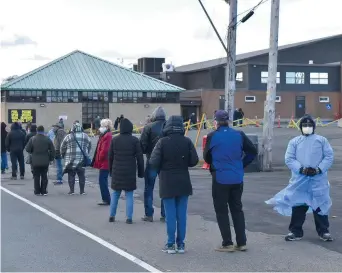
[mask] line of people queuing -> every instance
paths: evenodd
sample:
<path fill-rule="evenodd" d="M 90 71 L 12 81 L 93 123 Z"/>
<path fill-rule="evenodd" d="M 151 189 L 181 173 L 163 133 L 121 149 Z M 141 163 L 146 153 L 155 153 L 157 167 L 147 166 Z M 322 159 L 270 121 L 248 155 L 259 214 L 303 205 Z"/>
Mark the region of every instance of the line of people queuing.
<path fill-rule="evenodd" d="M 80 178 L 80 194 L 84 194 L 85 176 L 85 167 L 90 166 L 99 170 L 99 182 L 102 201 L 99 205 L 109 206 L 109 222 L 115 222 L 119 198 L 123 190 L 126 196 L 126 224 L 133 224 L 134 197 L 133 193 L 137 186 L 137 176 L 145 179 L 144 200 L 145 214 L 141 220 L 148 222 L 154 222 L 153 194 L 156 177 L 159 176 L 159 195 L 161 199 L 161 221 L 166 221 L 167 241 L 163 251 L 170 254 L 185 252 L 185 243 L 188 199 L 193 191 L 188 167 L 194 167 L 199 161 L 196 150 L 191 140 L 184 135 L 185 131 L 183 120 L 181 116 L 172 116 L 167 119 L 163 107 L 158 107 L 153 113 L 150 122 L 144 127 L 140 140 L 132 134 L 134 125 L 124 117 L 120 123 L 120 134 L 112 138 L 112 122 L 108 119 L 101 120 L 99 129 L 100 135 L 92 162 L 88 161 L 91 147 L 90 139 L 82 130 L 81 123 L 75 122 L 71 132 L 64 137 L 59 148 L 61 157 L 64 161 L 64 173 L 68 173 L 68 180 L 70 188 L 69 194 L 73 195 L 76 173 Z M 306 213 L 311 211 L 314 213 L 316 229 L 320 238 L 325 241 L 333 241 L 329 231 L 328 215 L 332 204 L 329 193 L 330 188 L 327 173 L 333 162 L 333 151 L 327 139 L 315 133 L 315 122 L 309 115 L 301 118 L 300 129 L 302 134 L 290 141 L 285 156 L 285 163 L 291 171 L 291 177 L 289 185 L 265 203 L 275 206 L 275 210 L 282 215 L 291 216 L 290 233 L 285 236 L 285 240 L 290 241 L 300 240 L 303 236 L 303 225 Z M 242 251 L 248 250 L 242 201 L 244 178 L 244 170 L 256 157 L 257 149 L 244 133 L 229 127 L 229 114 L 223 110 L 217 110 L 215 114 L 215 130 L 207 136 L 207 143 L 203 152 L 203 158 L 209 164 L 212 177 L 212 195 L 215 212 L 223 243 L 215 250 L 223 252 Z M 57 154 L 51 141 L 43 135 L 44 128 L 38 126 L 36 136 L 31 138 L 26 145 L 26 149 L 31 155 L 36 189 L 36 181 L 38 175 L 45 181 L 41 185 L 41 194 L 46 195 L 47 180 L 45 173 L 49 163 Z M 233 244 L 229 218 L 229 209 L 232 215 L 233 224 L 236 236 L 236 245 Z M 112 194 L 110 194 L 108 187 L 108 177 L 111 177 Z M 20 130 L 19 125 L 13 126 L 13 131 Z M 145 166 L 143 154 L 147 155 Z"/>

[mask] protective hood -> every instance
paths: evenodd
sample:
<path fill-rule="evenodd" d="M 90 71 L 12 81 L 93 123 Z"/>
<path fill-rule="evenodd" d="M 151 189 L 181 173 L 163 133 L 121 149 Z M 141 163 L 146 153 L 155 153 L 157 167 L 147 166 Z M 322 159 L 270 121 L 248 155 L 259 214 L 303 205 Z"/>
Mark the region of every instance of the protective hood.
<path fill-rule="evenodd" d="M 77 132 L 82 132 L 82 127 L 80 123 L 74 123 L 72 129 L 72 131 L 76 133 Z"/>
<path fill-rule="evenodd" d="M 120 123 L 120 134 L 132 134 L 133 130 L 133 125 L 131 121 L 125 118 L 123 118 Z"/>
<path fill-rule="evenodd" d="M 5 122 L 1 122 L 1 132 L 7 131 L 6 130 L 6 126 L 7 126 Z"/>
<path fill-rule="evenodd" d="M 166 137 L 166 135 L 175 134 L 180 134 L 184 135 L 185 131 L 184 126 L 184 122 L 182 117 L 180 116 L 171 116 L 166 122 L 164 127 L 163 129 L 163 133 Z"/>
<path fill-rule="evenodd" d="M 11 126 L 11 130 L 19 130 L 20 128 L 20 126 L 18 122 L 14 122 Z"/>
<path fill-rule="evenodd" d="M 152 121 L 159 120 L 165 120 L 166 118 L 166 114 L 164 108 L 160 106 L 159 106 L 153 111 L 152 116 Z"/>
<path fill-rule="evenodd" d="M 37 125 L 31 125 L 30 130 L 30 132 L 34 133 L 37 132 Z"/>
<path fill-rule="evenodd" d="M 309 115 L 306 115 L 302 117 L 299 124 L 299 127 L 303 135 L 304 135 L 303 131 L 302 127 L 303 129 L 303 124 L 306 123 L 311 123 L 313 126 L 313 130 L 312 134 L 314 134 L 316 126 L 314 119 Z"/>

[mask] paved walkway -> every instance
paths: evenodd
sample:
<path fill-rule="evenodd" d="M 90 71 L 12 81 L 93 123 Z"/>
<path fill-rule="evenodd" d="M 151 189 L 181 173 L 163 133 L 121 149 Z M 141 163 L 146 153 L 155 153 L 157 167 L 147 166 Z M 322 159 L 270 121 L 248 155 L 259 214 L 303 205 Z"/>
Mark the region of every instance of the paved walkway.
<path fill-rule="evenodd" d="M 119 201 L 118 222 L 113 224 L 108 222 L 109 208 L 98 206 L 97 202 L 100 198 L 98 186 L 94 183 L 89 183 L 86 187 L 87 195 L 83 196 L 79 195 L 67 196 L 68 185 L 56 186 L 49 185 L 49 195 L 45 197 L 33 195 L 33 182 L 31 178 L 15 181 L 10 181 L 7 173 L 2 180 L 2 186 L 24 197 L 82 228 L 123 249 L 162 271 L 203 271 L 320 271 L 324 272 L 331 271 L 340 271 L 342 267 L 342 254 L 304 240 L 300 242 L 288 243 L 284 241 L 283 236 L 266 234 L 259 232 L 247 232 L 249 250 L 245 253 L 218 253 L 213 250 L 221 241 L 218 228 L 216 223 L 205 219 L 197 213 L 191 212 L 188 219 L 187 250 L 186 255 L 167 255 L 160 251 L 166 240 L 165 224 L 159 222 L 149 223 L 141 222 L 140 218 L 143 214 L 143 205 L 140 199 L 138 190 L 135 202 L 134 215 L 134 225 L 125 225 L 125 205 L 123 200 Z M 195 188 L 196 178 L 201 174 L 193 173 Z M 201 186 L 203 193 L 209 195 L 209 191 Z M 257 209 L 251 213 L 257 215 L 261 212 Z M 209 206 L 209 202 L 205 201 L 202 206 Z M 26 234 L 25 226 L 21 231 Z M 194 201 L 191 197 L 190 204 Z M 51 170 L 52 175 L 55 170 Z M 197 188 L 197 193 L 201 190 Z"/>

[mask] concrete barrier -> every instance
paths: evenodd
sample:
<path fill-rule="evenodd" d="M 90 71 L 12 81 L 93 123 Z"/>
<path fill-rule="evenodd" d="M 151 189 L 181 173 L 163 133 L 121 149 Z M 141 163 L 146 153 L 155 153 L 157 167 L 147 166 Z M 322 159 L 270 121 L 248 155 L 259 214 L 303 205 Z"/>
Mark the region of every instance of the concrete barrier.
<path fill-rule="evenodd" d="M 342 118 L 338 120 L 338 122 L 337 126 L 341 128 L 342 128 Z"/>

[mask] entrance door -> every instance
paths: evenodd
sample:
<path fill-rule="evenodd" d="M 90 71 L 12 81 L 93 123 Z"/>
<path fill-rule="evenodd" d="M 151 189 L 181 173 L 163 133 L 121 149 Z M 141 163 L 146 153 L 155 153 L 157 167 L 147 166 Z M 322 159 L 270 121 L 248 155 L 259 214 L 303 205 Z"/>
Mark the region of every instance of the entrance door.
<path fill-rule="evenodd" d="M 220 95 L 219 100 L 219 110 L 224 110 L 225 104 L 225 96 L 224 95 Z"/>
<path fill-rule="evenodd" d="M 295 112 L 296 118 L 300 118 L 304 116 L 306 112 L 305 105 L 305 96 L 296 96 L 296 114 Z"/>
<path fill-rule="evenodd" d="M 195 113 L 196 117 L 197 115 L 197 106 L 182 106 L 182 114 L 184 121 L 188 121 L 191 114 L 194 113 Z"/>
<path fill-rule="evenodd" d="M 87 129 L 91 127 L 91 123 L 93 123 L 95 118 L 99 115 L 101 119 L 105 118 L 109 118 L 109 103 L 107 102 L 83 102 L 82 105 L 82 122 L 84 129 Z"/>

